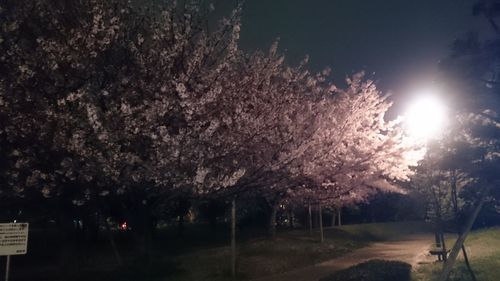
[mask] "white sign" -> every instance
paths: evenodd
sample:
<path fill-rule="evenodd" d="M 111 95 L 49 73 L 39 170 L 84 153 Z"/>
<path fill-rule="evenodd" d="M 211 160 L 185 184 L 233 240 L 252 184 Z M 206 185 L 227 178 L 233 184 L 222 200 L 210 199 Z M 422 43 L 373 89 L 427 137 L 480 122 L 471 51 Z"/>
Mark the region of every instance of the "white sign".
<path fill-rule="evenodd" d="M 0 223 L 0 256 L 23 255 L 27 253 L 28 231 L 28 223 Z"/>

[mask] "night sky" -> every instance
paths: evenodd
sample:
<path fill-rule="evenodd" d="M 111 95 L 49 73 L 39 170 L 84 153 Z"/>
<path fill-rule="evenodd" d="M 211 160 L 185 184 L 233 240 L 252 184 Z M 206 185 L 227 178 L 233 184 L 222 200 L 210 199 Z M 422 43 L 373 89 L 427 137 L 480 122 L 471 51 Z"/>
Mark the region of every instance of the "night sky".
<path fill-rule="evenodd" d="M 316 71 L 329 65 L 333 70 L 333 76 L 337 83 L 343 81 L 345 76 L 364 69 L 371 79 L 377 80 L 379 88 L 385 91 L 391 90 L 398 96 L 404 95 L 411 89 L 434 80 L 438 61 L 447 56 L 453 40 L 485 24 L 479 19 L 475 19 L 472 15 L 471 7 L 474 1 L 470 0 L 317 0 L 313 1 L 285 0 L 247 0 L 243 12 L 243 24 L 240 44 L 244 50 L 267 49 L 275 38 L 279 37 L 281 50 L 285 53 L 288 62 L 294 64 L 301 60 L 306 54 L 310 55 L 309 69 Z M 219 11 L 223 11 L 235 4 L 236 0 L 220 0 L 216 2 Z"/>

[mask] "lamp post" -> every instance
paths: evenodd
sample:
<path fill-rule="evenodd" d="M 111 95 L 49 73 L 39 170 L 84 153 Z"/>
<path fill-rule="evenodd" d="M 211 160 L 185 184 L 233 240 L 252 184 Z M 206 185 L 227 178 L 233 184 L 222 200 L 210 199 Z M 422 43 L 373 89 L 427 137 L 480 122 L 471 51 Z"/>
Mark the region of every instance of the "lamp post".
<path fill-rule="evenodd" d="M 429 148 L 429 143 L 432 139 L 439 138 L 447 122 L 447 108 L 440 98 L 436 91 L 426 89 L 419 92 L 414 99 L 409 104 L 405 114 L 405 128 L 410 139 L 414 144 L 420 147 L 424 150 L 424 157 L 427 161 L 425 172 L 427 180 L 425 184 L 427 188 L 433 188 L 434 182 L 431 180 L 434 168 L 426 167 L 432 163 Z M 436 254 L 439 260 L 446 260 L 446 248 L 442 230 L 441 208 L 435 205 L 433 209 L 435 217 L 435 240 L 437 249 L 430 252 Z M 440 205 L 439 201 L 434 203 Z"/>

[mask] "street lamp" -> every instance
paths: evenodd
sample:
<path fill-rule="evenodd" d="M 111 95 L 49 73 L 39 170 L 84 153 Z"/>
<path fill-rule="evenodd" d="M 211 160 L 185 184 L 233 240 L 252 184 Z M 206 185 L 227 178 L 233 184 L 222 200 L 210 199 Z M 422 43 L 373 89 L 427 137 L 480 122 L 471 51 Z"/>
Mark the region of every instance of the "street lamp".
<path fill-rule="evenodd" d="M 422 157 L 431 158 L 427 150 L 431 139 L 439 138 L 448 122 L 447 118 L 448 112 L 447 108 L 435 90 L 426 89 L 417 92 L 413 99 L 408 105 L 404 117 L 404 125 L 410 141 L 415 145 L 422 148 Z M 442 228 L 441 216 L 437 215 L 435 223 L 435 236 L 436 246 L 440 250 L 429 253 L 437 255 L 440 261 L 442 257 L 446 261 L 447 255 Z M 427 169 L 423 170 L 426 180 L 426 185 L 433 186 L 434 178 L 433 168 L 438 168 L 429 166 L 435 161 L 425 161 Z M 435 204 L 440 205 L 443 200 L 436 200 Z M 438 215 L 440 207 L 434 209 Z"/>
<path fill-rule="evenodd" d="M 447 108 L 435 91 L 425 90 L 418 93 L 413 100 L 409 103 L 404 116 L 404 122 L 406 130 L 410 138 L 411 138 L 416 142 L 425 142 L 428 140 L 439 136 L 447 122 Z"/>

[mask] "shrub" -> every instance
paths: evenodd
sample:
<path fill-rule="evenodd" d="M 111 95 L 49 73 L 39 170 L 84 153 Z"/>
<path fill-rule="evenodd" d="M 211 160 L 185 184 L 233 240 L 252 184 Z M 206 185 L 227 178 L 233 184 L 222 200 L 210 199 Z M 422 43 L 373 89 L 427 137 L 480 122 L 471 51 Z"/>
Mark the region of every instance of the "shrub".
<path fill-rule="evenodd" d="M 406 263 L 397 261 L 375 260 L 371 260 L 348 268 L 337 272 L 327 277 L 320 279 L 320 281 L 403 281 L 410 280 L 411 276 L 411 265 Z"/>

